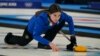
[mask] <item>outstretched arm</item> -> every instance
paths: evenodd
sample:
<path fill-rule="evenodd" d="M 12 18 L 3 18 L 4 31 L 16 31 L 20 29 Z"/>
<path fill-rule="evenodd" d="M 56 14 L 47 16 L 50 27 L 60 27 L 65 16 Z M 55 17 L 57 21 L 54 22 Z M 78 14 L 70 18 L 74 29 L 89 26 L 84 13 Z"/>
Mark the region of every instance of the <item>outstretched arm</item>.
<path fill-rule="evenodd" d="M 49 44 L 49 41 L 42 37 L 41 34 L 42 34 L 44 30 L 44 26 L 42 21 L 41 20 L 37 20 L 35 23 L 33 31 L 33 38 L 35 39 L 41 43 L 47 45 Z"/>
<path fill-rule="evenodd" d="M 75 33 L 74 29 L 74 25 L 72 17 L 64 13 L 63 12 L 62 16 L 67 23 L 68 21 L 69 30 L 71 35 L 74 35 Z"/>

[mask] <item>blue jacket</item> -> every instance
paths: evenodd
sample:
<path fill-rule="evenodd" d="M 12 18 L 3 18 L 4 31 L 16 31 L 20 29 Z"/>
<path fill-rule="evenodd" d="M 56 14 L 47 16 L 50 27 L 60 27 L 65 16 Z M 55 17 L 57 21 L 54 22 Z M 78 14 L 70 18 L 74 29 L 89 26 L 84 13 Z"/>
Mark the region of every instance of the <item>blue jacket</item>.
<path fill-rule="evenodd" d="M 37 16 L 34 15 L 31 19 L 28 24 L 28 29 L 29 33 L 33 36 L 32 37 L 38 41 L 43 44 L 49 45 L 49 41 L 45 39 L 40 35 L 44 33 L 42 32 L 45 32 L 50 28 L 52 27 L 48 24 L 50 24 L 48 14 L 45 12 L 43 12 L 41 13 Z M 61 18 L 60 16 L 59 22 L 61 22 L 61 20 L 64 20 L 68 23 L 70 34 L 75 34 L 74 30 L 74 26 L 73 22 L 72 17 L 68 15 L 63 12 L 61 12 Z"/>

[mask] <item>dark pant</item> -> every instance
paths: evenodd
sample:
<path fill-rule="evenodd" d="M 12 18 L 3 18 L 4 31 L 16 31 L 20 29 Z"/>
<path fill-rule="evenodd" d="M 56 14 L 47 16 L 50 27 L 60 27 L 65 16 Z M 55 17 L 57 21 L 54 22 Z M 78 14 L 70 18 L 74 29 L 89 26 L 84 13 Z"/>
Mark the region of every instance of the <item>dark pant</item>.
<path fill-rule="evenodd" d="M 21 38 L 19 35 L 19 39 L 18 36 L 14 36 L 20 40 L 17 41 L 17 42 L 19 45 L 24 46 L 31 42 L 33 39 L 32 35 L 27 31 L 27 27 L 24 31 L 23 36 Z"/>
<path fill-rule="evenodd" d="M 27 32 L 27 27 L 24 31 L 23 36 L 16 36 L 12 35 L 8 36 L 8 34 L 5 38 L 5 42 L 9 44 L 17 44 L 23 46 L 27 45 L 27 44 L 34 39 L 32 38 L 31 34 L 29 34 L 28 30 Z M 56 35 L 59 31 L 60 29 L 61 31 L 61 28 L 65 25 L 65 21 L 63 21 L 58 24 L 52 27 L 52 28 L 48 30 L 46 31 L 48 32 L 44 33 L 45 35 L 43 38 L 47 39 L 48 41 L 52 42 Z M 41 44 L 41 43 L 40 42 L 40 44 Z"/>
<path fill-rule="evenodd" d="M 17 44 L 21 46 L 24 46 L 28 44 L 33 38 L 32 37 L 27 30 L 27 29 L 26 27 L 22 36 L 20 36 L 12 35 L 12 33 L 8 33 L 5 38 L 6 39 L 4 39 L 7 44 L 9 44 L 13 45 Z"/>

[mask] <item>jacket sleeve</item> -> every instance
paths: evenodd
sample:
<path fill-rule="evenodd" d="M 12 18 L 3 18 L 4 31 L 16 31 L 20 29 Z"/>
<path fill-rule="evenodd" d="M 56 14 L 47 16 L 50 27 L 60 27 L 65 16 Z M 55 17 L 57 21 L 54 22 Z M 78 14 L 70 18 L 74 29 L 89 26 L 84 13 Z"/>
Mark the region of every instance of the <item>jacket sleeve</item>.
<path fill-rule="evenodd" d="M 75 35 L 74 26 L 73 20 L 72 17 L 64 13 L 63 14 L 63 18 L 64 18 L 67 23 L 68 21 L 69 30 L 71 35 Z"/>
<path fill-rule="evenodd" d="M 35 22 L 33 34 L 34 39 L 38 41 L 43 44 L 48 45 L 49 45 L 49 41 L 43 38 L 41 35 L 44 30 L 43 28 L 44 26 L 43 27 L 43 22 L 40 20 L 38 20 Z M 39 19 L 38 17 L 37 19 Z"/>

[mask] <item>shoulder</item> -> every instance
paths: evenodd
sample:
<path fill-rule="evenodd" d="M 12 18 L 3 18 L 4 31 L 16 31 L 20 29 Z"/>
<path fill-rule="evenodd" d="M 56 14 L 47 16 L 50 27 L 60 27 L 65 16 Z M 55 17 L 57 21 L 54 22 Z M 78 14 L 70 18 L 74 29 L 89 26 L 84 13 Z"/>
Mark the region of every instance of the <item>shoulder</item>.
<path fill-rule="evenodd" d="M 43 17 L 44 18 L 48 17 L 48 13 L 46 12 L 42 12 L 37 16 L 39 17 Z"/>
<path fill-rule="evenodd" d="M 67 14 L 68 13 L 62 12 L 61 11 L 61 16 L 71 16 Z"/>
<path fill-rule="evenodd" d="M 61 12 L 61 17 L 64 18 L 71 18 L 71 16 L 64 12 Z"/>
<path fill-rule="evenodd" d="M 37 16 L 36 17 L 37 19 L 35 20 L 42 23 L 40 24 L 45 24 L 43 25 L 48 24 L 48 14 L 46 12 L 42 12 Z"/>

